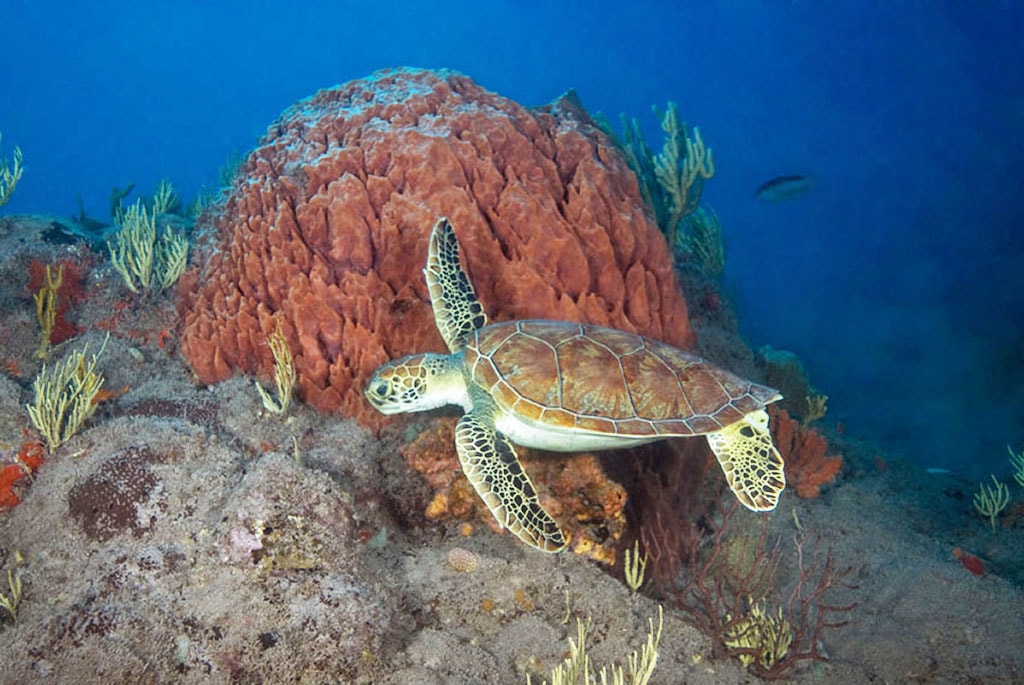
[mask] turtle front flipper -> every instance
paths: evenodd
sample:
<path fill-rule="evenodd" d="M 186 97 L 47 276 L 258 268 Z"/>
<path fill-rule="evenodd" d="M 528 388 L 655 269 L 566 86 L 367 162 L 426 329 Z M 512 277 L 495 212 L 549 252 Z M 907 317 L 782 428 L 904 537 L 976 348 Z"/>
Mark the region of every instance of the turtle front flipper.
<path fill-rule="evenodd" d="M 431 231 L 427 261 L 424 271 L 437 327 L 450 351 L 456 353 L 462 350 L 469 335 L 487 324 L 487 317 L 471 283 L 461 264 L 459 244 L 452 225 L 445 217 L 440 217 Z"/>
<path fill-rule="evenodd" d="M 749 414 L 741 420 L 716 432 L 708 433 L 706 437 L 724 472 L 728 485 L 742 504 L 752 511 L 772 511 L 777 505 L 779 497 L 786 485 L 783 459 L 772 442 L 768 427 L 768 414 L 762 409 Z"/>
<path fill-rule="evenodd" d="M 471 413 L 462 417 L 456 427 L 455 441 L 462 468 L 466 476 L 497 521 L 524 542 L 544 552 L 559 552 L 565 548 L 566 541 L 557 523 L 541 506 L 533 485 L 520 463 L 514 447 L 507 437 L 497 431 L 478 416 Z"/>

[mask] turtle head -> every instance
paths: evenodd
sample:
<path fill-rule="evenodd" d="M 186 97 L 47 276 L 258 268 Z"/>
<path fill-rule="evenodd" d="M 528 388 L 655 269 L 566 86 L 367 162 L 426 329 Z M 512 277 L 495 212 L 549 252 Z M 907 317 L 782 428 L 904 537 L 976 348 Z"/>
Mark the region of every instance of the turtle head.
<path fill-rule="evenodd" d="M 427 353 L 408 356 L 385 364 L 377 369 L 368 381 L 364 394 L 371 405 L 383 414 L 392 414 L 423 411 L 450 404 L 462 405 L 468 411 L 469 400 L 462 369 L 462 356 Z"/>

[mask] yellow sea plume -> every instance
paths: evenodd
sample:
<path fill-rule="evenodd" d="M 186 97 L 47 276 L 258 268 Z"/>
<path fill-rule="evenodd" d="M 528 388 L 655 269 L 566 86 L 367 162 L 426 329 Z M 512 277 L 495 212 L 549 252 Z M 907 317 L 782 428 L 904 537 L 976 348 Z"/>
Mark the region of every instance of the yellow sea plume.
<path fill-rule="evenodd" d="M 40 328 L 40 343 L 35 355 L 37 359 L 45 359 L 49 353 L 52 333 L 56 322 L 57 306 L 56 307 L 58 293 L 63 281 L 64 267 L 62 263 L 58 268 L 55 278 L 49 264 L 45 268 L 45 281 L 38 292 L 33 295 L 36 308 L 37 318 Z"/>
<path fill-rule="evenodd" d="M 724 248 L 721 241 L 720 225 L 713 212 L 696 215 L 703 191 L 704 182 L 714 176 L 715 169 L 712 151 L 705 143 L 698 128 L 694 127 L 691 132 L 679 117 L 677 104 L 670 101 L 664 113 L 655 106 L 654 111 L 666 136 L 660 153 L 655 154 L 645 140 L 638 120 L 622 116 L 623 136 L 620 140 L 606 120 L 600 124 L 605 132 L 617 141 L 637 179 L 641 194 L 672 249 L 681 247 L 694 254 L 702 268 L 710 268 L 712 275 L 718 275 L 724 263 Z M 689 230 L 686 244 L 677 244 L 680 230 Z M 680 227 L 682 220 L 693 218 L 687 225 Z"/>
<path fill-rule="evenodd" d="M 679 120 L 676 102 L 669 102 L 666 112 L 661 117 L 661 127 L 667 136 L 661 153 L 654 158 L 655 175 L 669 200 L 670 210 L 667 229 L 669 245 L 674 246 L 679 222 L 684 217 L 696 210 L 699 204 L 704 181 L 713 177 L 715 170 L 711 148 L 706 147 L 698 128 L 693 128 L 693 138 L 688 136 L 684 126 Z"/>
<path fill-rule="evenodd" d="M 805 397 L 807 410 L 801 422 L 805 426 L 824 418 L 827 412 L 827 406 L 828 396 L 823 394 L 810 394 Z"/>
<path fill-rule="evenodd" d="M 273 414 L 282 414 L 288 409 L 296 381 L 296 373 L 292 354 L 279 322 L 273 333 L 268 337 L 267 342 L 271 350 L 274 361 L 274 377 L 276 389 L 276 397 L 271 395 L 257 380 L 255 385 L 260 395 L 264 407 Z"/>
<path fill-rule="evenodd" d="M 1013 470 L 1013 477 L 1015 481 L 1019 486 L 1024 487 L 1024 450 L 1015 453 L 1009 445 L 1007 447 L 1009 454 L 1010 463 Z"/>
<path fill-rule="evenodd" d="M 750 608 L 750 613 L 727 628 L 722 635 L 723 644 L 731 651 L 735 653 L 744 667 L 748 667 L 756 662 L 765 670 L 769 670 L 787 656 L 794 637 L 792 627 L 784 617 L 781 608 L 774 614 L 759 604 L 755 604 Z"/>
<path fill-rule="evenodd" d="M 641 558 L 639 546 L 639 540 L 635 540 L 633 548 L 632 555 L 627 547 L 624 553 L 624 577 L 627 585 L 634 593 L 638 591 L 644 582 L 645 576 L 645 572 L 648 561 L 648 556 L 646 551 Z"/>
<path fill-rule="evenodd" d="M 0 607 L 7 611 L 16 624 L 17 623 L 18 609 L 22 597 L 23 587 L 21 575 L 17 569 L 8 569 L 7 573 L 8 583 L 10 590 L 10 596 L 0 591 Z M 20 552 L 16 552 L 16 560 L 21 558 Z"/>
<path fill-rule="evenodd" d="M 15 147 L 14 149 L 12 162 L 8 162 L 5 158 L 0 158 L 0 206 L 6 204 L 13 192 L 24 171 L 22 153 L 19 147 Z M 0 141 L 2 141 L 2 135 L 0 135 Z"/>
<path fill-rule="evenodd" d="M 984 483 L 980 484 L 979 491 L 974 495 L 973 504 L 978 512 L 989 519 L 991 527 L 994 533 L 997 516 L 1005 509 L 1009 502 L 1009 489 L 993 475 L 991 478 L 993 482 L 993 487 L 989 487 Z"/>
<path fill-rule="evenodd" d="M 96 365 L 106 346 L 108 335 L 99 351 L 86 360 L 87 345 L 81 350 L 73 350 L 65 360 L 50 367 L 44 364 L 34 382 L 34 402 L 26 407 L 33 424 L 47 441 L 50 453 L 71 438 L 94 412 L 97 396 L 104 382 L 104 377 L 96 371 Z"/>
<path fill-rule="evenodd" d="M 680 244 L 705 274 L 718 278 L 725 270 L 725 248 L 721 223 L 717 215 L 712 209 L 698 207 L 676 224 L 676 240 L 680 239 L 678 226 L 684 226 Z"/>
<path fill-rule="evenodd" d="M 187 264 L 189 245 L 187 238 L 179 233 L 168 230 L 157 236 L 156 211 L 151 217 L 140 199 L 119 216 L 120 228 L 108 245 L 113 265 L 133 293 L 142 290 L 162 290 L 173 285 L 184 271 Z"/>
<path fill-rule="evenodd" d="M 174 191 L 171 182 L 166 179 L 161 181 L 153 198 L 153 215 L 175 212 L 180 208 L 180 199 Z"/>
<path fill-rule="evenodd" d="M 659 647 L 663 628 L 663 609 L 659 604 L 657 625 L 652 618 L 648 618 L 649 628 L 646 642 L 628 656 L 628 669 L 615 665 L 604 667 L 597 671 L 592 665 L 586 647 L 586 641 L 588 626 L 577 617 L 577 640 L 569 639 L 569 656 L 551 671 L 551 685 L 577 685 L 577 683 L 600 683 L 604 685 L 623 685 L 628 682 L 634 685 L 646 685 L 650 680 L 657 664 Z M 527 685 L 533 681 L 527 673 Z"/>

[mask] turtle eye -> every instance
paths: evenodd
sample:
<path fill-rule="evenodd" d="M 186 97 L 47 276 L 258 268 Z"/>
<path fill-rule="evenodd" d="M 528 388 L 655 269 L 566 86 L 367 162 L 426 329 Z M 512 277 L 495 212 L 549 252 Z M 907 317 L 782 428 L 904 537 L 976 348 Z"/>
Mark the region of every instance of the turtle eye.
<path fill-rule="evenodd" d="M 378 397 L 383 398 L 387 396 L 389 391 L 389 384 L 384 381 L 379 381 L 372 389 L 373 394 Z"/>

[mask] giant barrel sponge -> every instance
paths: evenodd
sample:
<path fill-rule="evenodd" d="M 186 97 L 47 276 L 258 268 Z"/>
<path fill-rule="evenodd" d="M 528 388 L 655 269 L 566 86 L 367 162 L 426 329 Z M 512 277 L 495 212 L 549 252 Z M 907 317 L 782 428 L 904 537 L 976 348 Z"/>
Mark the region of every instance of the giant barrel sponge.
<path fill-rule="evenodd" d="M 322 410 L 340 412 L 376 429 L 382 419 L 362 398 L 364 382 L 384 361 L 414 352 L 445 349 L 435 326 L 421 269 L 430 227 L 442 215 L 460 226 L 464 252 L 480 299 L 494 321 L 541 318 L 578 321 L 624 329 L 688 349 L 694 340 L 665 240 L 649 216 L 625 158 L 570 94 L 533 111 L 487 90 L 456 72 L 396 69 L 322 91 L 286 110 L 244 162 L 226 200 L 201 219 L 194 264 L 180 281 L 181 351 L 202 383 L 218 382 L 239 371 L 262 377 L 273 376 L 273 357 L 266 341 L 279 325 L 294 355 L 300 399 Z"/>

